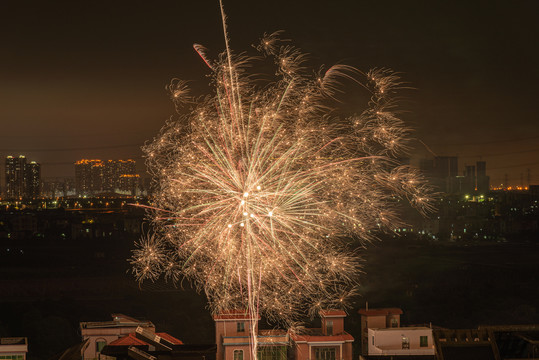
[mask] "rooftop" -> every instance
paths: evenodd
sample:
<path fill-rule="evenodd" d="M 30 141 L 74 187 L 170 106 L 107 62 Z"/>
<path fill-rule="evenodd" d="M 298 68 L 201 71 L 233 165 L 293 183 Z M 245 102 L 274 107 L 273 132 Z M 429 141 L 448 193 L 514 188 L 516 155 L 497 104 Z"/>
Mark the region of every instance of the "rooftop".
<path fill-rule="evenodd" d="M 320 310 L 319 314 L 323 317 L 346 317 L 347 315 L 345 311 L 341 310 Z"/>
<path fill-rule="evenodd" d="M 246 310 L 228 310 L 226 311 L 220 312 L 220 313 L 213 316 L 214 320 L 229 320 L 242 319 L 247 320 L 252 318 L 250 313 Z"/>
<path fill-rule="evenodd" d="M 361 309 L 357 312 L 362 315 L 371 316 L 382 316 L 395 315 L 399 315 L 403 314 L 403 311 L 399 308 L 377 308 L 375 309 Z"/>
<path fill-rule="evenodd" d="M 348 333 L 345 332 L 339 335 L 308 335 L 294 334 L 290 335 L 295 342 L 326 342 L 330 341 L 335 342 L 353 342 L 354 338 Z"/>
<path fill-rule="evenodd" d="M 122 314 L 117 313 L 112 315 L 111 313 L 112 321 L 85 322 L 79 322 L 82 329 L 102 328 L 119 327 L 131 326 L 136 327 L 134 326 L 155 327 L 151 321 L 141 320 L 136 319 Z"/>
<path fill-rule="evenodd" d="M 403 326 L 405 327 L 383 328 L 370 328 L 370 330 L 379 331 L 397 331 L 416 330 L 432 330 L 431 328 L 427 327 L 423 327 L 413 326 L 409 327 Z"/>
<path fill-rule="evenodd" d="M 109 346 L 122 346 L 143 345 L 151 345 L 143 340 L 136 337 L 136 333 L 133 332 L 110 343 Z M 161 338 L 175 345 L 182 345 L 183 343 L 182 341 L 166 333 L 154 333 Z"/>
<path fill-rule="evenodd" d="M 25 337 L 7 337 L 5 338 L 0 338 L 0 345 L 26 345 L 27 343 L 27 338 Z"/>

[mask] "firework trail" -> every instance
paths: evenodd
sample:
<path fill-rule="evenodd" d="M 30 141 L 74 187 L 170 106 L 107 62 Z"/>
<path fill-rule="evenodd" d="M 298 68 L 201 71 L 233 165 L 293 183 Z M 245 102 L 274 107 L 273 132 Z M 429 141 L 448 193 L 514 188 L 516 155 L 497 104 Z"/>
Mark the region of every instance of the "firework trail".
<path fill-rule="evenodd" d="M 191 98 L 185 82 L 174 79 L 168 87 L 180 118 L 167 123 L 156 138 L 144 148 L 155 185 L 154 206 L 148 211 L 156 232 L 141 241 L 131 260 L 137 279 L 154 279 L 161 274 L 175 281 L 187 278 L 206 294 L 213 313 L 235 309 L 247 309 L 253 319 L 262 314 L 271 321 L 293 323 L 303 313 L 313 314 L 324 308 L 343 308 L 348 297 L 354 296 L 359 270 L 357 257 L 343 239 L 370 240 L 375 232 L 395 228 L 399 223 L 395 209 L 398 199 L 405 199 L 423 212 L 429 208 L 429 189 L 412 168 L 398 165 L 396 158 L 406 151 L 409 132 L 394 112 L 396 91 L 401 85 L 397 76 L 388 70 L 373 70 L 365 74 L 349 66 L 333 66 L 322 76 L 313 76 L 304 67 L 305 55 L 295 48 L 279 40 L 277 33 L 264 36 L 257 48 L 266 58 L 274 61 L 276 72 L 272 82 L 257 81 L 251 70 L 258 60 L 234 53 L 230 50 L 223 11 L 226 51 L 216 60 L 208 59 L 205 49 L 199 45 L 193 46 L 212 71 L 213 94 L 197 100 Z M 344 115 L 338 112 L 339 101 L 346 92 L 344 83 L 360 84 L 362 90 L 369 92 L 368 103 L 359 115 Z M 251 338 L 253 360 L 256 356 L 256 335 Z M 251 320 L 251 330 L 255 329 L 257 321 Z"/>

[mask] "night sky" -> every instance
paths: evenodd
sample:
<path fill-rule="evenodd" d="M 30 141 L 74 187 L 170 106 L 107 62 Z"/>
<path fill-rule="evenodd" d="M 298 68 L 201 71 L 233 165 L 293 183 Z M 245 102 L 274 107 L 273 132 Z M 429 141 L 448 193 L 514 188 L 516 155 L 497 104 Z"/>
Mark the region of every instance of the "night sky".
<path fill-rule="evenodd" d="M 315 64 L 347 63 L 365 71 L 373 67 L 388 67 L 399 72 L 414 89 L 405 92 L 405 118 L 416 130 L 415 135 L 437 155 L 458 155 L 460 167 L 481 159 L 487 161 L 487 173 L 491 175 L 491 184 L 499 185 L 507 172 L 511 185 L 527 185 L 529 168 L 532 183 L 539 184 L 539 113 L 537 109 L 539 74 L 539 36 L 539 1 L 384 1 L 342 0 L 324 1 L 302 0 L 251 1 L 225 0 L 232 48 L 239 52 L 250 49 L 266 31 L 285 30 L 285 37 L 310 54 Z M 0 7 L 0 157 L 22 154 L 42 164 L 42 177 L 74 176 L 73 162 L 82 158 L 118 159 L 135 158 L 143 172 L 141 145 L 152 138 L 175 111 L 164 86 L 174 77 L 192 81 L 193 87 L 202 87 L 209 72 L 192 47 L 193 43 L 204 44 L 215 56 L 224 46 L 217 0 L 200 0 L 195 2 L 179 1 L 96 1 L 4 2 Z M 418 141 L 413 152 L 415 160 L 430 154 Z"/>

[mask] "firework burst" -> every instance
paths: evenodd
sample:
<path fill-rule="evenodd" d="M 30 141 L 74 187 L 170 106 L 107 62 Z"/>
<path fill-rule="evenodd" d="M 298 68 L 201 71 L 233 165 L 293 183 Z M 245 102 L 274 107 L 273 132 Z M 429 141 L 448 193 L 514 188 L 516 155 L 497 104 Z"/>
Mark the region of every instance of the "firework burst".
<path fill-rule="evenodd" d="M 429 208 L 428 189 L 412 168 L 399 165 L 396 159 L 406 148 L 409 132 L 395 113 L 394 95 L 400 84 L 398 76 L 387 70 L 373 70 L 366 74 L 347 66 L 334 66 L 322 76 L 311 75 L 304 67 L 305 55 L 273 34 L 264 36 L 257 48 L 267 59 L 273 59 L 276 67 L 274 82 L 264 83 L 254 78 L 250 69 L 256 65 L 256 59 L 232 54 L 225 34 L 226 50 L 217 60 L 208 60 L 204 47 L 194 46 L 213 73 L 214 93 L 196 101 L 191 99 L 185 82 L 175 80 L 168 86 L 180 117 L 166 124 L 158 136 L 144 148 L 155 185 L 154 205 L 150 215 L 156 231 L 153 236 L 144 240 L 132 259 L 137 279 L 154 279 L 160 272 L 174 280 L 187 278 L 207 295 L 212 313 L 233 309 L 247 309 L 255 320 L 260 313 L 271 320 L 294 322 L 299 314 L 313 313 L 318 309 L 343 307 L 355 291 L 359 270 L 357 257 L 343 239 L 370 240 L 375 231 L 395 228 L 399 222 L 394 209 L 398 199 L 406 199 L 422 211 Z M 336 110 L 345 91 L 343 84 L 351 82 L 369 92 L 368 103 L 359 115 L 343 115 Z"/>

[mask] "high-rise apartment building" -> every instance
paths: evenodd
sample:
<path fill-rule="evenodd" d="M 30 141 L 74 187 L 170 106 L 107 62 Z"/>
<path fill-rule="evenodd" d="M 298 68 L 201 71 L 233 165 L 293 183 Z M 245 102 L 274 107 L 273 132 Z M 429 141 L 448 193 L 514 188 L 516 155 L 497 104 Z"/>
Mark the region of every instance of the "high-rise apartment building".
<path fill-rule="evenodd" d="M 477 161 L 476 166 L 477 189 L 477 191 L 483 194 L 487 193 L 490 189 L 490 177 L 486 175 L 486 161 Z"/>
<path fill-rule="evenodd" d="M 25 156 L 18 156 L 20 157 L 7 156 L 5 163 L 6 189 L 6 197 L 12 199 L 21 199 L 24 195 L 24 190 L 25 178 L 24 173 L 26 164 L 26 160 Z"/>
<path fill-rule="evenodd" d="M 83 159 L 75 162 L 76 186 L 76 191 L 78 196 L 91 196 L 106 193 L 126 193 L 131 195 L 135 195 L 139 177 L 136 173 L 136 162 L 130 159 L 126 160 L 107 160 L 105 161 L 97 159 L 93 160 Z"/>
<path fill-rule="evenodd" d="M 485 195 L 489 191 L 490 187 L 489 177 L 486 173 L 486 161 L 477 161 L 475 165 L 465 165 L 463 175 L 459 175 L 458 170 L 458 157 L 454 156 L 437 156 L 431 159 L 421 159 L 419 165 L 420 169 L 424 176 L 428 178 L 431 183 L 440 191 L 451 194 L 464 193 L 472 194 L 476 193 Z"/>
<path fill-rule="evenodd" d="M 448 193 L 453 193 L 459 191 L 457 184 L 458 168 L 458 158 L 455 156 L 437 156 L 433 159 L 422 159 L 420 162 L 420 169 L 424 174 L 438 190 Z"/>
<path fill-rule="evenodd" d="M 76 192 L 78 196 L 90 196 L 99 193 L 103 191 L 103 173 L 104 163 L 100 160 L 95 160 L 83 159 L 76 162 L 75 165 Z"/>
<path fill-rule="evenodd" d="M 38 198 L 41 194 L 41 165 L 34 161 L 32 161 L 26 165 L 26 197 L 31 198 Z"/>
<path fill-rule="evenodd" d="M 18 157 L 8 156 L 7 155 L 5 163 L 6 189 L 6 196 L 10 199 L 29 199 L 39 197 L 41 192 L 41 177 L 40 164 L 34 161 L 27 163 L 27 158 L 22 155 Z"/>

